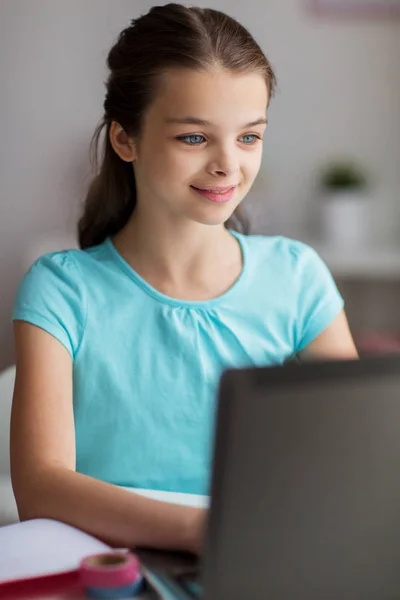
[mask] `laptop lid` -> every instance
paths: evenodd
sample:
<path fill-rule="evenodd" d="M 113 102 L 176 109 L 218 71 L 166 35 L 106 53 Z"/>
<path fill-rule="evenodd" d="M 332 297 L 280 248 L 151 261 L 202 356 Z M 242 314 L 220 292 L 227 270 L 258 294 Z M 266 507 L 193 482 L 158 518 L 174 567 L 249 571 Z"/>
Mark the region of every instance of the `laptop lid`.
<path fill-rule="evenodd" d="M 202 573 L 205 600 L 241 600 L 248 598 L 279 600 L 386 600 L 400 598 L 400 357 L 391 357 L 329 363 L 319 363 L 227 371 L 223 376 L 220 385 L 209 525 Z"/>

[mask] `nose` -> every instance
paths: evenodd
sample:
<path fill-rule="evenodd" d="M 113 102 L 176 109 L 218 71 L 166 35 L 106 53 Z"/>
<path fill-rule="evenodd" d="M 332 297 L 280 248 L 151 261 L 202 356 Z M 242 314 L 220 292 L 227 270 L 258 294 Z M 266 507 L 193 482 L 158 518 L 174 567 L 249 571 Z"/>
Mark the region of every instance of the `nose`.
<path fill-rule="evenodd" d="M 239 162 L 238 158 L 237 153 L 234 148 L 219 148 L 216 152 L 209 164 L 207 169 L 210 174 L 214 176 L 219 176 L 230 177 L 239 171 Z"/>

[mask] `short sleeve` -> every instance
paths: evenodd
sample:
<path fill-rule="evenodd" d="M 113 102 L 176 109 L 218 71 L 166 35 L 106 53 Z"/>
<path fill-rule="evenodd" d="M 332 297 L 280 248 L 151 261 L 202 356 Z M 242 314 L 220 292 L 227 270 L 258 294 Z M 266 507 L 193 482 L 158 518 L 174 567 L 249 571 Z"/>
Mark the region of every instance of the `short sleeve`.
<path fill-rule="evenodd" d="M 295 336 L 296 344 L 296 353 L 302 350 L 321 333 L 343 309 L 344 301 L 329 270 L 315 250 L 305 244 L 297 243 L 295 251 L 296 255 L 296 274 L 298 295 L 297 300 L 297 311 Z"/>
<path fill-rule="evenodd" d="M 72 251 L 64 251 L 44 255 L 35 262 L 24 276 L 19 286 L 16 296 L 13 310 L 12 319 L 26 321 L 43 329 L 52 335 L 65 346 L 74 359 L 77 354 L 83 334 L 86 316 L 85 297 L 82 280 L 76 263 L 72 256 Z"/>

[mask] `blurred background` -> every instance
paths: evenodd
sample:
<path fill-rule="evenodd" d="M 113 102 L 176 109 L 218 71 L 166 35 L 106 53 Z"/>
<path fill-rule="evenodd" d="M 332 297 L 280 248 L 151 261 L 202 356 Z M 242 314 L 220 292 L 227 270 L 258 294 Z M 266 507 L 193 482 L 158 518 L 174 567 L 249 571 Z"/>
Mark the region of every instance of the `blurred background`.
<path fill-rule="evenodd" d="M 239 19 L 253 34 L 273 64 L 280 84 L 271 105 L 261 173 L 247 200 L 248 213 L 255 233 L 282 234 L 313 244 L 329 266 L 345 299 L 350 324 L 361 351 L 400 349 L 400 0 L 193 0 L 193 4 L 220 9 Z M 106 55 L 119 31 L 154 4 L 167 3 L 141 0 L 0 0 L 0 64 L 2 92 L 0 96 L 0 230 L 0 370 L 13 362 L 11 311 L 18 282 L 31 263 L 44 252 L 75 246 L 75 227 L 90 174 L 88 149 L 92 133 L 102 114 Z"/>

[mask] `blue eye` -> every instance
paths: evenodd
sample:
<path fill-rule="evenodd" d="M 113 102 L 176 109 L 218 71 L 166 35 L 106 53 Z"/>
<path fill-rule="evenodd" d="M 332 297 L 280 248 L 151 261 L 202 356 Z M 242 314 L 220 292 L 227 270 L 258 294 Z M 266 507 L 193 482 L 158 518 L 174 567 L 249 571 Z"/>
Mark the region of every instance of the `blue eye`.
<path fill-rule="evenodd" d="M 192 134 L 190 135 L 177 137 L 178 140 L 188 145 L 196 146 L 200 145 L 206 141 L 204 136 L 197 134 Z M 248 134 L 239 138 L 245 145 L 254 145 L 257 140 L 261 140 L 262 138 L 255 134 Z"/>
<path fill-rule="evenodd" d="M 181 136 L 176 139 L 178 139 L 189 145 L 199 145 L 204 142 L 205 138 L 202 136 L 197 134 L 195 135 Z"/>
<path fill-rule="evenodd" d="M 249 134 L 247 135 L 241 137 L 243 138 L 241 138 L 244 142 L 245 144 L 250 145 L 254 144 L 258 138 L 258 140 L 262 140 L 261 139 L 258 135 L 253 134 Z M 248 140 L 250 137 L 250 141 L 244 141 L 247 139 Z"/>

